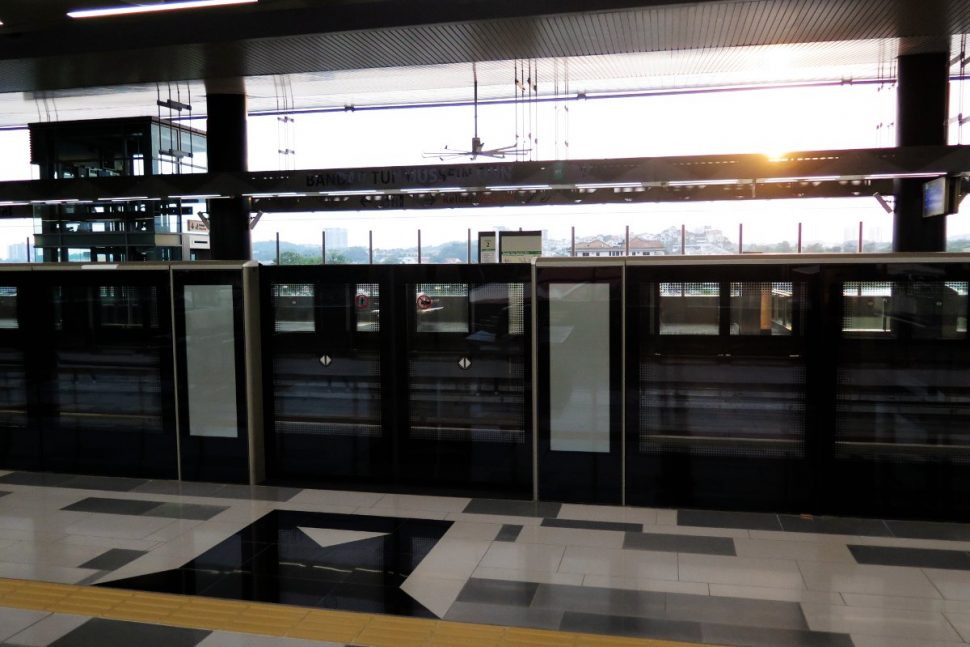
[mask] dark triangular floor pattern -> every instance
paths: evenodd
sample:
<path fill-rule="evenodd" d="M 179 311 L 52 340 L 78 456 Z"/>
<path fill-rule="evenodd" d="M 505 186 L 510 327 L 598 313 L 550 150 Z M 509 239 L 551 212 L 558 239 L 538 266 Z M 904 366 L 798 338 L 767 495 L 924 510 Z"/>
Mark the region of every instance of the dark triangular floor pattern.
<path fill-rule="evenodd" d="M 367 612 L 432 618 L 437 617 L 399 588 L 453 523 L 443 521 L 291 511 L 272 511 L 249 526 L 177 569 L 105 583 L 107 587 L 276 603 Z M 302 531 L 302 527 L 387 533 L 383 536 L 323 548 Z"/>

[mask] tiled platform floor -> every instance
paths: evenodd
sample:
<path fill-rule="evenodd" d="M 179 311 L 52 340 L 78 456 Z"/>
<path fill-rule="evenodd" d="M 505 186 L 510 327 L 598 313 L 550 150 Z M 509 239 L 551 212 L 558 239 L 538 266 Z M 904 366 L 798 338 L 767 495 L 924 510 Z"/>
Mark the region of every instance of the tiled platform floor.
<path fill-rule="evenodd" d="M 970 643 L 970 525 L 631 508 L 370 493 L 247 487 L 0 472 L 0 577 L 98 586 L 97 591 L 143 590 L 469 622 L 727 645 L 840 645 L 860 647 L 956 646 Z M 0 607 L 0 643 L 18 645 L 125 644 L 110 638 L 110 633 L 134 630 L 118 621 Z M 163 639 L 172 645 L 263 645 L 268 638 L 182 628 L 185 633 Z M 150 638 L 138 639 L 139 646 L 153 645 Z"/>

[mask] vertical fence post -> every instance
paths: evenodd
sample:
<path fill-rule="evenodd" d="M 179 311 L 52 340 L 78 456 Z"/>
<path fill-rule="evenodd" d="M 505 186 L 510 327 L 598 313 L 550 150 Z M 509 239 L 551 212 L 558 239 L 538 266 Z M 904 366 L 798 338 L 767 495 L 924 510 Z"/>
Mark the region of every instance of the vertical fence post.
<path fill-rule="evenodd" d="M 369 264 L 373 265 L 373 234 L 372 230 L 369 230 L 369 243 L 368 247 L 369 251 L 368 252 Z"/>
<path fill-rule="evenodd" d="M 571 257 L 576 257 L 576 245 L 575 230 L 575 226 L 571 226 Z"/>
<path fill-rule="evenodd" d="M 629 257 L 630 253 L 630 230 L 629 225 L 625 225 L 625 250 L 624 255 Z"/>
<path fill-rule="evenodd" d="M 743 254 L 743 223 L 739 223 L 739 232 L 738 253 L 739 255 Z"/>
<path fill-rule="evenodd" d="M 327 231 L 323 230 L 321 240 L 321 252 L 322 264 L 326 264 L 326 232 Z"/>
<path fill-rule="evenodd" d="M 682 223 L 681 230 L 681 255 L 686 255 L 686 225 Z"/>
<path fill-rule="evenodd" d="M 278 267 L 281 263 L 280 242 L 280 236 L 279 232 L 276 232 L 275 248 L 276 254 L 276 264 Z"/>
<path fill-rule="evenodd" d="M 802 223 L 800 222 L 798 223 L 797 244 L 797 253 L 802 254 Z"/>
<path fill-rule="evenodd" d="M 420 227 L 417 231 L 417 260 L 418 264 L 422 264 L 422 246 L 421 235 L 422 233 Z"/>
<path fill-rule="evenodd" d="M 859 221 L 858 238 L 857 253 L 863 253 L 863 221 Z"/>
<path fill-rule="evenodd" d="M 471 265 L 472 259 L 472 245 L 471 228 L 468 228 L 467 233 L 467 254 L 466 263 Z"/>
<path fill-rule="evenodd" d="M 31 253 L 30 238 L 29 235 L 26 239 L 26 255 L 27 263 L 31 263 Z"/>

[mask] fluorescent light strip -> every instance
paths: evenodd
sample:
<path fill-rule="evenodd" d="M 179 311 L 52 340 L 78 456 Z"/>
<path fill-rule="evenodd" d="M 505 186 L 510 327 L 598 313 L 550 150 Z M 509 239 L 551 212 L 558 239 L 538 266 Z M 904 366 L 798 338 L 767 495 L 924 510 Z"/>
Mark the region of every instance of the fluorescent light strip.
<path fill-rule="evenodd" d="M 94 9 L 82 9 L 68 12 L 67 16 L 76 19 L 105 17 L 179 10 L 208 8 L 221 6 L 247 4 L 255 4 L 259 0 L 182 0 L 184 1 L 130 6 L 124 6 Z"/>

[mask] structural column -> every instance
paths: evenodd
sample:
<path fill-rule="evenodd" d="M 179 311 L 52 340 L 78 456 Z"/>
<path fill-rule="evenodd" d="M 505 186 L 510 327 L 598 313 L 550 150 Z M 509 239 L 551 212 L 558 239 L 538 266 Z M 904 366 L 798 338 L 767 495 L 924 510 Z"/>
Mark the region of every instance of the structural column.
<path fill-rule="evenodd" d="M 246 95 L 241 81 L 227 93 L 225 84 L 207 83 L 207 141 L 208 169 L 210 173 L 239 172 L 248 170 L 247 119 Z M 252 199 L 240 197 L 208 201 L 211 257 L 216 260 L 250 260 L 251 254 L 250 216 Z"/>
<path fill-rule="evenodd" d="M 949 54 L 943 52 L 903 55 L 898 58 L 897 111 L 896 120 L 897 146 L 945 145 L 947 140 Z M 945 216 L 923 218 L 923 186 L 926 179 L 912 179 L 899 179 L 895 181 L 894 251 L 944 251 L 946 242 Z"/>

